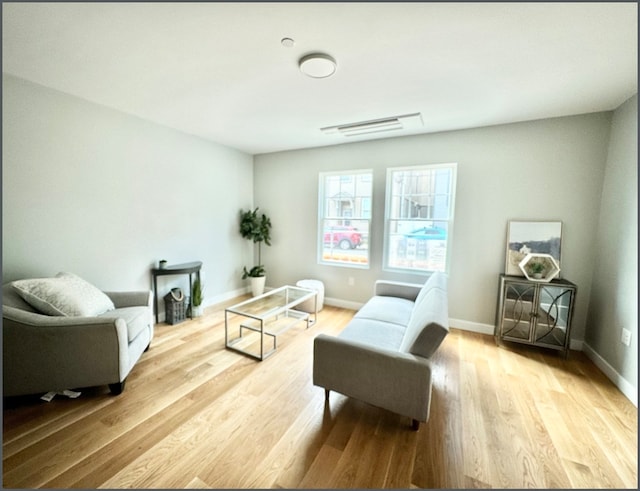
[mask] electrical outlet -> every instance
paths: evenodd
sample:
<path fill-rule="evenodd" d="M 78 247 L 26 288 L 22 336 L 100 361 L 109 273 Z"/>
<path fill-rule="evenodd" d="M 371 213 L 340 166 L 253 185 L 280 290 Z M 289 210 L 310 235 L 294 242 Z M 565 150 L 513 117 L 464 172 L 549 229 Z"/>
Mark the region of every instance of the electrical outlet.
<path fill-rule="evenodd" d="M 631 341 L 631 333 L 628 329 L 622 328 L 621 341 L 624 345 L 629 346 Z"/>
<path fill-rule="evenodd" d="M 349 286 L 353 286 L 355 285 L 355 281 L 354 277 L 349 277 L 348 280 L 348 284 Z"/>

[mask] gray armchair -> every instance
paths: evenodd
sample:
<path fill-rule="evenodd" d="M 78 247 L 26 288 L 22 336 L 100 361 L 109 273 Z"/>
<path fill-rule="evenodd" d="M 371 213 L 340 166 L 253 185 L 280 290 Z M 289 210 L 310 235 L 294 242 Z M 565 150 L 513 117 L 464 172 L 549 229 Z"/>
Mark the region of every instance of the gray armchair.
<path fill-rule="evenodd" d="M 71 317 L 43 315 L 22 299 L 9 283 L 2 286 L 3 302 L 3 396 L 12 396 L 102 385 L 108 385 L 113 395 L 123 392 L 126 378 L 144 351 L 148 349 L 154 333 L 152 298 L 151 291 L 127 292 L 104 292 L 114 303 L 115 309 L 94 317 Z"/>

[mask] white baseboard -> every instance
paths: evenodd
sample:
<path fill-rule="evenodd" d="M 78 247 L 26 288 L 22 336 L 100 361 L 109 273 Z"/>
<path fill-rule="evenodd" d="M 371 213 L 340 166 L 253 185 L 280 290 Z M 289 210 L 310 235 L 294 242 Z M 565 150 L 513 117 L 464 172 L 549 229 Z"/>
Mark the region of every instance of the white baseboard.
<path fill-rule="evenodd" d="M 250 285 L 242 288 L 223 293 L 221 294 L 203 299 L 203 306 L 206 307 L 227 301 L 234 298 L 245 294 L 251 291 Z"/>
<path fill-rule="evenodd" d="M 638 407 L 638 390 L 623 377 L 603 358 L 583 340 L 577 339 L 572 339 L 570 343 L 570 350 L 583 351 L 594 363 L 635 406 Z M 479 333 L 493 335 L 495 326 L 456 319 L 449 319 L 451 327 Z"/>
<path fill-rule="evenodd" d="M 348 309 L 353 310 L 359 310 L 365 303 L 354 302 L 330 297 L 324 297 L 324 303 L 331 306 Z"/>
<path fill-rule="evenodd" d="M 453 328 L 484 334 L 493 335 L 494 333 L 494 326 L 486 324 L 468 321 L 458 319 L 450 318 L 449 321 L 449 326 Z"/>
<path fill-rule="evenodd" d="M 494 336 L 494 326 L 486 324 L 450 318 L 449 321 L 450 327 L 473 332 L 490 335 Z M 570 343 L 570 349 L 573 350 L 582 351 L 584 342 L 581 340 L 572 339 Z"/>
<path fill-rule="evenodd" d="M 570 350 L 581 351 L 583 351 L 584 344 L 584 340 L 571 339 L 570 342 Z"/>
<path fill-rule="evenodd" d="M 632 385 L 621 375 L 601 356 L 591 347 L 587 343 L 583 343 L 583 351 L 594 363 L 618 388 L 637 408 L 638 406 L 638 389 Z"/>

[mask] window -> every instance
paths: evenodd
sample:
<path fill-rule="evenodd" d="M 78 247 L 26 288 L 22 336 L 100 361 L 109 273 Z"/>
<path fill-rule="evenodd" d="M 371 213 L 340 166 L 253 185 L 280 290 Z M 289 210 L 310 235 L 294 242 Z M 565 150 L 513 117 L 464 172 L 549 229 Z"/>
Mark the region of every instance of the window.
<path fill-rule="evenodd" d="M 321 173 L 319 185 L 318 258 L 318 263 L 364 268 L 369 268 L 369 234 L 371 217 L 372 185 L 372 170 L 328 173 Z"/>
<path fill-rule="evenodd" d="M 385 213 L 385 269 L 420 273 L 436 271 L 448 271 L 448 264 L 453 226 L 456 174 L 457 164 L 439 164 L 433 165 L 393 168 L 387 169 L 387 183 Z"/>

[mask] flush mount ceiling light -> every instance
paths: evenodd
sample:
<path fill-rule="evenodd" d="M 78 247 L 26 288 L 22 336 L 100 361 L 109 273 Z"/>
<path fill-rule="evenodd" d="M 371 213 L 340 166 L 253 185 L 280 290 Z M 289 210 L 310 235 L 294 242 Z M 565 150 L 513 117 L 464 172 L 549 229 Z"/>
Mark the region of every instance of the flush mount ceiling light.
<path fill-rule="evenodd" d="M 346 137 L 404 129 L 413 129 L 420 128 L 423 124 L 422 118 L 420 113 L 410 114 L 390 117 L 353 123 L 349 123 L 333 126 L 321 128 L 321 131 L 326 134 L 340 134 Z"/>
<path fill-rule="evenodd" d="M 324 78 L 332 75 L 336 70 L 337 63 L 330 55 L 319 53 L 314 53 L 302 57 L 299 61 L 299 67 L 302 73 L 314 78 Z"/>

